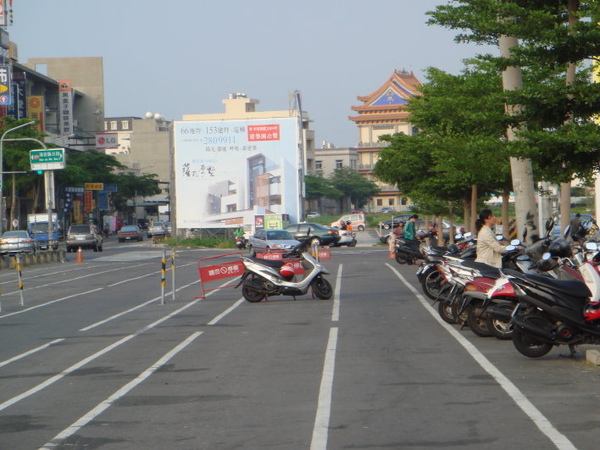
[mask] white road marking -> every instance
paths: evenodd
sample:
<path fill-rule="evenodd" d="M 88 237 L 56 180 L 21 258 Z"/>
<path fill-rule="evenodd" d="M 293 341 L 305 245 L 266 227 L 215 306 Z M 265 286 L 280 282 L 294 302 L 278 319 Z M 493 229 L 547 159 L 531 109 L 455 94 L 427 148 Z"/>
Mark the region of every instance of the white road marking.
<path fill-rule="evenodd" d="M 48 343 L 15 356 L 7 360 L 0 362 L 0 367 L 3 367 L 11 363 L 24 358 L 39 351 L 43 350 L 53 345 L 61 342 L 65 340 L 65 338 L 59 338 L 61 339 L 56 339 Z"/>
<path fill-rule="evenodd" d="M 64 440 L 73 435 L 110 407 L 114 403 L 147 379 L 161 367 L 200 336 L 203 332 L 195 332 L 190 336 L 175 347 L 138 376 L 99 404 L 53 438 L 40 449 L 42 450 L 55 448 Z"/>
<path fill-rule="evenodd" d="M 321 382 L 319 392 L 317 411 L 314 424 L 310 450 L 327 450 L 328 433 L 331 410 L 332 398 L 332 391 L 334 375 L 336 350 L 337 346 L 338 328 L 333 326 L 330 330 L 325 357 Z"/>
<path fill-rule="evenodd" d="M 515 385 L 472 344 L 452 327 L 441 319 L 438 314 L 430 305 L 422 295 L 390 264 L 385 263 L 407 287 L 413 292 L 424 307 L 465 349 L 471 356 L 486 372 L 490 374 L 521 409 L 554 444 L 558 449 L 565 450 L 577 450 L 567 437 L 558 431 L 552 424 Z"/>
<path fill-rule="evenodd" d="M 121 339 L 72 365 L 58 374 L 50 378 L 28 390 L 0 404 L 0 411 L 1 411 L 17 403 L 22 400 L 31 396 L 60 380 L 66 376 L 107 353 L 132 339 L 145 332 L 155 327 L 174 316 L 198 303 L 202 299 L 198 299 L 189 303 L 141 329 Z"/>
<path fill-rule="evenodd" d="M 339 321 L 340 302 L 341 280 L 342 274 L 343 264 L 340 264 L 338 270 L 336 278 L 336 285 L 334 293 L 334 298 L 332 312 L 332 321 L 335 322 Z"/>
<path fill-rule="evenodd" d="M 243 303 L 245 299 L 243 298 L 238 299 L 235 303 L 222 313 L 217 316 L 210 321 L 207 325 L 212 326 L 216 324 L 223 318 L 234 310 Z M 210 293 L 206 295 L 210 295 Z M 211 293 L 214 292 L 213 290 Z"/>

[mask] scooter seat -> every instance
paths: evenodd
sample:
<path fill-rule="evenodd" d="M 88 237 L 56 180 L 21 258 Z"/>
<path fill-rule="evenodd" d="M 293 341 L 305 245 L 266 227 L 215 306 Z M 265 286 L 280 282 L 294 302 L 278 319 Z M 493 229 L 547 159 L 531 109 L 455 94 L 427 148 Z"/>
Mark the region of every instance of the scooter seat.
<path fill-rule="evenodd" d="M 490 265 L 484 263 L 468 260 L 464 260 L 462 265 L 468 268 L 476 270 L 481 273 L 482 276 L 489 278 L 496 279 L 500 278 L 502 274 L 499 269 Z"/>
<path fill-rule="evenodd" d="M 514 275 L 517 279 L 522 279 L 526 282 L 530 280 L 534 284 L 549 288 L 567 295 L 571 297 L 586 298 L 591 296 L 590 290 L 584 282 L 575 280 L 558 280 L 546 276 L 531 274 L 523 274 L 519 275 Z"/>
<path fill-rule="evenodd" d="M 260 264 L 270 267 L 277 268 L 281 268 L 285 263 L 284 261 L 278 260 L 272 260 L 255 257 L 251 257 L 250 259 Z"/>

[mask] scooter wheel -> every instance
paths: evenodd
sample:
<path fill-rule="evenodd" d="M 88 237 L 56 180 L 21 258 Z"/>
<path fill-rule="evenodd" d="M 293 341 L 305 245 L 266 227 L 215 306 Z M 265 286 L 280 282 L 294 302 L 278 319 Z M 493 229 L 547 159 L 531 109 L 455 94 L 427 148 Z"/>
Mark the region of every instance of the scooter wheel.
<path fill-rule="evenodd" d="M 265 294 L 255 289 L 245 280 L 242 286 L 242 294 L 245 299 L 249 302 L 255 303 L 256 302 L 260 302 L 265 296 Z"/>
<path fill-rule="evenodd" d="M 333 289 L 330 283 L 326 279 L 319 277 L 312 281 L 311 286 L 315 295 L 320 299 L 325 300 L 330 299 L 333 293 Z"/>
<path fill-rule="evenodd" d="M 407 258 L 400 254 L 396 253 L 395 257 L 396 261 L 400 264 L 406 264 L 408 260 Z"/>

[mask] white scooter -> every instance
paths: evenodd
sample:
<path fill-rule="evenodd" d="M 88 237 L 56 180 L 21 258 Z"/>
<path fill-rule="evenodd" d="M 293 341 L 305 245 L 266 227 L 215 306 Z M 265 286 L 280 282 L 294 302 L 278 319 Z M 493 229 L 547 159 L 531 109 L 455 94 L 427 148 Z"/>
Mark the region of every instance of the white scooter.
<path fill-rule="evenodd" d="M 333 291 L 331 284 L 322 276 L 329 273 L 326 268 L 315 259 L 307 249 L 310 236 L 290 252 L 283 255 L 284 260 L 271 260 L 248 256 L 242 256 L 242 260 L 246 270 L 236 288 L 242 285 L 242 295 L 249 302 L 259 302 L 268 296 L 285 295 L 297 296 L 306 294 L 311 287 L 315 296 L 324 300 L 331 298 Z M 296 281 L 295 267 L 284 259 L 291 257 L 300 258 L 302 266 L 306 271 L 303 278 Z"/>

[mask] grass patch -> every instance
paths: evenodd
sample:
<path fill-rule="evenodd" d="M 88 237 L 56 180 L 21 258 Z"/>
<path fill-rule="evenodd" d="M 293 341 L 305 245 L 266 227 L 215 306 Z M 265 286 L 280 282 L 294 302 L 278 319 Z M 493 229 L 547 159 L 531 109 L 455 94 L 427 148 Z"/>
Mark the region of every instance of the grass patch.
<path fill-rule="evenodd" d="M 233 239 L 213 238 L 192 238 L 188 239 L 172 238 L 164 239 L 164 243 L 170 247 L 199 248 L 229 249 L 233 249 L 237 248 Z"/>

